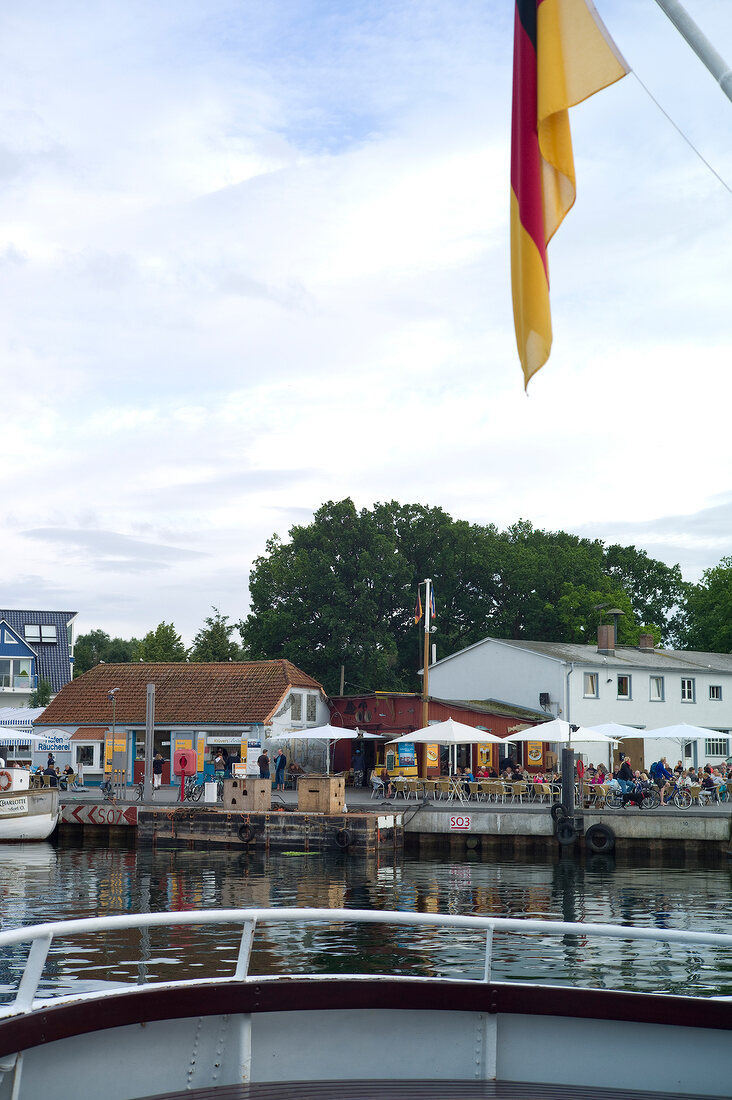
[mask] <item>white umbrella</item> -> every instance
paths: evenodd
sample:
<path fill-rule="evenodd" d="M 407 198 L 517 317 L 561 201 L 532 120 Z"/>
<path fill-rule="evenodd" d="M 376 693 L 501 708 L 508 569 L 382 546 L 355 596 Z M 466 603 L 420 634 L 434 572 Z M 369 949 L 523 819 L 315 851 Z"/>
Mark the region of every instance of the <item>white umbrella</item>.
<path fill-rule="evenodd" d="M 681 723 L 664 727 L 648 730 L 637 731 L 636 735 L 646 739 L 667 739 L 687 742 L 709 738 L 718 738 L 720 735 L 718 731 Z"/>
<path fill-rule="evenodd" d="M 645 735 L 644 730 L 614 722 L 608 722 L 595 725 L 586 728 L 600 733 L 613 740 L 622 739 L 628 737 L 641 737 Z"/>
<path fill-rule="evenodd" d="M 347 729 L 326 724 L 322 726 L 303 729 L 297 729 L 270 735 L 267 740 L 319 740 L 327 743 L 326 760 L 327 775 L 329 774 L 330 756 L 330 743 L 335 740 L 364 738 L 381 740 L 381 735 L 368 733 L 357 729 Z"/>
<path fill-rule="evenodd" d="M 401 743 L 430 743 L 451 746 L 456 746 L 460 744 L 489 743 L 502 743 L 505 739 L 492 734 L 486 730 L 461 723 L 450 718 L 442 722 L 427 726 L 389 741 L 388 744 Z M 454 762 L 450 753 L 450 773 L 454 771 Z"/>
<path fill-rule="evenodd" d="M 508 742 L 519 742 L 538 741 L 546 743 L 568 744 L 572 742 L 593 742 L 608 744 L 618 739 L 614 737 L 609 737 L 589 727 L 576 727 L 570 730 L 570 724 L 559 718 L 548 722 L 535 725 L 511 735 L 504 739 Z"/>
<path fill-rule="evenodd" d="M 502 743 L 505 739 L 497 736 L 484 729 L 466 725 L 450 718 L 445 721 L 424 727 L 411 733 L 405 734 L 388 742 L 390 744 L 402 742 L 431 743 L 446 745 L 471 744 L 480 742 L 491 743 Z"/>

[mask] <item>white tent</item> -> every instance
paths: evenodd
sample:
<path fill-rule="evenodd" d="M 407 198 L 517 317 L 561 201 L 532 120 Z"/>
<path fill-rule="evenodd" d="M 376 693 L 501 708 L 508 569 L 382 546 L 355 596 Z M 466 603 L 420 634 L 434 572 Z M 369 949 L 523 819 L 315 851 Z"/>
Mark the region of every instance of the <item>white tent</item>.
<path fill-rule="evenodd" d="M 582 742 L 595 742 L 607 745 L 617 741 L 617 737 L 607 736 L 593 728 L 585 727 L 577 727 L 572 731 L 569 723 L 559 718 L 548 722 L 538 724 L 508 736 L 504 741 L 516 743 L 520 742 L 537 741 L 547 743 L 568 744 Z"/>
<path fill-rule="evenodd" d="M 382 740 L 381 735 L 369 733 L 357 729 L 347 729 L 326 724 L 322 726 L 302 729 L 295 729 L 271 735 L 266 739 L 271 740 L 314 740 L 326 742 L 326 771 L 329 775 L 330 761 L 330 746 L 333 741 L 345 739 L 355 739 L 360 738 L 372 740 Z"/>

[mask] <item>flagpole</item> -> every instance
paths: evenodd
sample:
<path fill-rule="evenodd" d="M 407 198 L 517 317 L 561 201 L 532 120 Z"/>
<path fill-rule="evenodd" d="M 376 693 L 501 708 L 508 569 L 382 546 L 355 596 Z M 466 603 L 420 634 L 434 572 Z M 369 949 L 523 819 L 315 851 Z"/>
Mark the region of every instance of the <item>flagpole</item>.
<path fill-rule="evenodd" d="M 430 593 L 431 579 L 425 579 L 424 628 L 423 684 L 422 701 L 422 726 L 426 728 L 428 724 L 428 709 L 429 688 L 428 679 L 430 630 L 431 612 Z"/>
<path fill-rule="evenodd" d="M 714 76 L 724 94 L 732 101 L 732 70 L 678 0 L 656 0 L 657 4 L 666 15 L 712 75 Z"/>

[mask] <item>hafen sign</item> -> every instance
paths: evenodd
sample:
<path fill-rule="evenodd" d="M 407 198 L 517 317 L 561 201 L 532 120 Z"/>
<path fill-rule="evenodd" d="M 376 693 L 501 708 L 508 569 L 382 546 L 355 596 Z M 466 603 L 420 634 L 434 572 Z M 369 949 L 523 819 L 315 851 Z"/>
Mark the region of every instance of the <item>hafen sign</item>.
<path fill-rule="evenodd" d="M 64 752 L 70 752 L 71 749 L 69 737 L 53 736 L 50 737 L 46 737 L 37 744 L 36 751 L 43 752 L 49 752 L 53 751 Z"/>

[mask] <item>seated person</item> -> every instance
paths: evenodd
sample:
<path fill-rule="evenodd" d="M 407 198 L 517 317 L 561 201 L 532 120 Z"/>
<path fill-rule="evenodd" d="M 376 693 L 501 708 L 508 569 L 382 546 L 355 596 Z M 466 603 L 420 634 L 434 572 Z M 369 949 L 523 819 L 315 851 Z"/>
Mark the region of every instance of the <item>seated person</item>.
<path fill-rule="evenodd" d="M 59 784 L 58 776 L 54 767 L 49 764 L 43 771 L 43 776 L 49 776 L 49 785 L 56 788 Z"/>
<path fill-rule="evenodd" d="M 67 764 L 64 769 L 59 781 L 60 788 L 63 790 L 68 790 L 70 785 L 75 782 L 76 777 L 73 769 L 70 764 Z"/>
<path fill-rule="evenodd" d="M 393 794 L 392 780 L 386 768 L 383 768 L 380 776 L 385 793 L 387 798 L 392 798 Z"/>

